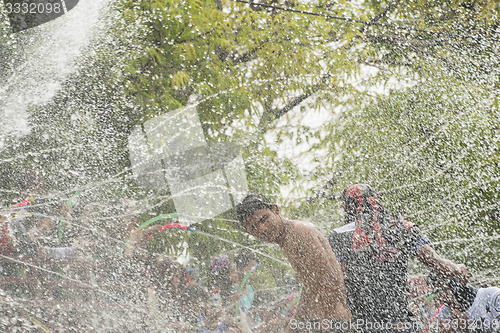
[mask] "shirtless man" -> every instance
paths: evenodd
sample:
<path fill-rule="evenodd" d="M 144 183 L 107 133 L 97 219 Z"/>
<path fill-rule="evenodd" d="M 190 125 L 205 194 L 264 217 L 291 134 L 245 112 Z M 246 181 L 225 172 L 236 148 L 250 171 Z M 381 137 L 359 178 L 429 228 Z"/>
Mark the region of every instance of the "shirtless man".
<path fill-rule="evenodd" d="M 303 287 L 301 297 L 295 314 L 287 326 L 285 332 L 300 331 L 329 331 L 339 327 L 342 323 L 346 324 L 352 318 L 351 313 L 346 304 L 345 287 L 341 268 L 326 238 L 310 224 L 299 221 L 284 219 L 280 214 L 279 207 L 260 194 L 250 194 L 237 207 L 238 218 L 246 232 L 260 240 L 278 244 L 286 255 L 297 276 Z M 346 332 L 348 325 L 343 325 L 344 330 L 337 330 Z"/>

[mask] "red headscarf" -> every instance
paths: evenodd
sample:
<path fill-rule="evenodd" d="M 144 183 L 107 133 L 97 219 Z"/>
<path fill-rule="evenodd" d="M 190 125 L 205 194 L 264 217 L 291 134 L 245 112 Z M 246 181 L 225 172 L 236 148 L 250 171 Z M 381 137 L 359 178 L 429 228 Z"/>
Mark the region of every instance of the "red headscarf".
<path fill-rule="evenodd" d="M 387 214 L 382 204 L 378 201 L 376 193 L 369 185 L 362 184 L 352 185 L 343 191 L 344 207 L 346 214 L 346 223 L 355 222 L 355 228 L 353 238 L 352 251 L 357 252 L 363 249 L 371 249 L 375 250 L 376 261 L 391 261 L 397 258 L 399 254 L 399 244 L 403 228 L 409 229 L 412 225 L 410 222 L 404 221 L 400 218 L 396 218 Z"/>

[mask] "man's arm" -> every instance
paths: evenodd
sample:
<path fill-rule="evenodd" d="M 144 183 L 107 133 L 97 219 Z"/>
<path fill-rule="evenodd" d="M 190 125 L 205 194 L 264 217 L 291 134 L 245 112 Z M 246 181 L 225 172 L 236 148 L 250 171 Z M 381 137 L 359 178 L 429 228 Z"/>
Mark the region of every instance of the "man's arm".
<path fill-rule="evenodd" d="M 416 255 L 419 260 L 427 266 L 435 271 L 439 276 L 447 278 L 454 278 L 458 281 L 462 283 L 467 283 L 468 277 L 468 271 L 464 264 L 455 264 L 450 261 L 439 256 L 428 244 L 423 244 L 425 245 L 420 246 L 416 252 Z"/>

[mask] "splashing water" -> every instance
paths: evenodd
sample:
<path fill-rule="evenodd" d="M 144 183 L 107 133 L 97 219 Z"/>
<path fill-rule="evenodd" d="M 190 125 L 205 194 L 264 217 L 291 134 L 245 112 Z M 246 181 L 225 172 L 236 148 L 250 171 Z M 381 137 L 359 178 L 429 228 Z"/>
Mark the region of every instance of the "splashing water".
<path fill-rule="evenodd" d="M 16 41 L 17 49 L 11 55 L 22 60 L 16 60 L 16 65 L 1 76 L 7 78 L 0 88 L 0 138 L 9 135 L 21 136 L 29 133 L 30 129 L 28 122 L 28 109 L 34 105 L 42 105 L 50 101 L 60 88 L 65 79 L 78 68 L 78 57 L 91 40 L 94 33 L 103 26 L 103 21 L 99 19 L 104 15 L 109 1 L 90 0 L 83 1 L 66 14 L 52 21 L 35 28 L 18 33 L 14 37 Z"/>
<path fill-rule="evenodd" d="M 214 156 L 204 137 L 209 131 L 195 113 L 188 117 L 189 126 L 182 127 L 179 119 L 168 120 L 168 128 L 157 127 L 157 118 L 170 118 L 167 112 L 134 121 L 130 127 L 106 127 L 114 119 L 108 115 L 122 112 L 116 106 L 96 101 L 75 101 L 75 110 L 68 122 L 90 132 L 96 122 L 101 130 L 95 137 L 78 136 L 79 140 L 69 140 L 63 145 L 30 151 L 21 150 L 13 156 L 1 157 L 0 165 L 29 165 L 28 160 L 44 175 L 67 174 L 82 181 L 66 186 L 54 186 L 39 196 L 14 198 L 19 193 L 12 184 L 29 171 L 17 170 L 0 188 L 3 215 L 7 215 L 20 250 L 24 245 L 39 244 L 15 256 L 0 254 L 0 307 L 7 316 L 0 318 L 0 329 L 19 331 L 156 331 L 179 331 L 182 327 L 172 326 L 172 322 L 185 323 L 191 319 L 188 311 L 181 313 L 179 309 L 195 296 L 172 300 L 161 293 L 170 292 L 174 280 L 183 280 L 175 287 L 184 290 L 194 280 L 204 287 L 213 288 L 207 265 L 221 247 L 230 257 L 245 250 L 254 254 L 260 259 L 261 280 L 256 281 L 256 294 L 263 295 L 255 307 L 276 317 L 282 315 L 284 301 L 297 291 L 299 285 L 287 277 L 293 271 L 275 245 L 260 243 L 237 230 L 238 223 L 228 211 L 247 191 L 246 172 L 255 172 L 245 165 L 242 152 Z M 56 20 L 13 36 L 10 67 L 1 69 L 0 76 L 6 80 L 0 87 L 0 152 L 5 138 L 16 137 L 21 141 L 37 129 L 30 126 L 30 109 L 48 105 L 54 99 L 71 76 L 78 72 L 81 58 L 96 36 L 105 31 L 109 23 L 103 19 L 112 0 L 83 0 L 71 11 Z M 128 151 L 114 156 L 128 155 L 118 171 L 110 167 L 101 178 L 86 174 L 86 168 L 94 167 L 92 157 L 113 165 L 113 160 L 105 154 L 120 145 L 118 136 L 128 137 Z M 300 145 L 289 141 L 288 149 L 278 148 L 277 154 L 284 159 L 299 151 L 295 157 L 308 172 L 324 162 L 326 151 L 307 160 L 302 153 L 321 141 L 313 138 Z M 406 155 L 397 165 L 402 168 L 423 150 L 429 149 L 433 139 L 467 113 L 459 113 L 446 121 L 439 130 L 418 148 L 402 147 Z M 319 132 L 331 118 L 338 119 L 337 113 L 324 110 L 326 115 L 309 114 L 311 122 L 304 124 Z M 159 257 L 176 260 L 191 268 L 178 276 L 170 276 L 169 267 Z M 498 241 L 498 235 L 478 235 L 431 243 L 437 245 L 453 241 L 459 243 L 478 240 Z M 304 199 L 306 191 L 293 183 L 284 191 L 286 199 Z M 204 103 L 247 88 L 242 84 L 237 88 L 216 92 L 198 103 Z M 447 172 L 454 162 L 450 159 L 438 173 L 417 178 L 418 183 L 425 183 Z M 136 226 L 153 219 L 156 224 L 147 224 L 149 235 L 144 242 Z M 381 186 L 397 172 L 395 167 L 373 183 Z M 266 135 L 270 142 L 286 141 L 274 131 Z M 325 233 L 331 230 L 333 221 L 329 220 L 319 227 Z M 42 163 L 56 159 L 57 173 Z M 440 201 L 451 201 L 465 191 L 444 196 Z M 405 183 L 392 186 L 388 191 L 415 186 Z M 75 155 L 79 170 L 67 161 Z M 292 117 L 283 121 L 285 128 L 296 121 Z M 424 208 L 412 214 L 431 213 L 432 208 Z M 440 222 L 423 230 L 430 231 L 446 223 Z M 272 85 L 274 78 L 257 83 Z M 117 90 L 104 92 L 114 96 L 122 92 Z M 465 159 L 465 150 L 454 161 Z M 128 116 L 133 117 L 134 107 L 130 107 Z M 475 120 L 471 118 L 463 122 L 471 125 Z M 222 140 L 216 143 L 223 146 L 228 143 Z M 297 129 L 295 137 L 303 135 Z M 208 163 L 214 157 L 217 163 Z M 292 198 L 293 192 L 301 197 Z"/>

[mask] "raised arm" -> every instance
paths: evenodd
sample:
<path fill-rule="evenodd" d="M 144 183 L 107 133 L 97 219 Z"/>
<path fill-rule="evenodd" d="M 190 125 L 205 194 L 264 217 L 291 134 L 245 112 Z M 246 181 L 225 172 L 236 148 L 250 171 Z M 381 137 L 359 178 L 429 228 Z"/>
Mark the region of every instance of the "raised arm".
<path fill-rule="evenodd" d="M 461 264 L 456 264 L 450 261 L 439 256 L 428 244 L 424 244 L 417 249 L 416 255 L 419 260 L 427 266 L 435 271 L 439 276 L 447 278 L 454 278 L 458 281 L 462 283 L 467 283 L 468 277 L 468 271 L 465 265 Z"/>

